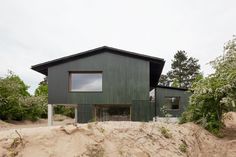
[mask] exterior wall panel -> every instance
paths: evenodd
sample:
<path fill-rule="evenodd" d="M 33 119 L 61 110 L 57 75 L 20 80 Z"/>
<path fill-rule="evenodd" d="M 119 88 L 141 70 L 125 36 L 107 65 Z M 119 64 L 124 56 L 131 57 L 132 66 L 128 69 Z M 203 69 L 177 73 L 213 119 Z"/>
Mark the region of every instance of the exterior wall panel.
<path fill-rule="evenodd" d="M 181 115 L 185 110 L 188 104 L 189 98 L 191 95 L 191 93 L 187 91 L 181 90 L 172 89 L 164 88 L 157 88 L 156 93 L 156 102 L 157 106 L 156 108 L 157 112 L 157 116 L 161 116 L 160 117 L 164 116 L 162 112 L 161 113 L 161 109 L 165 103 L 165 97 L 180 97 L 180 104 L 179 109 L 169 110 L 168 111 L 173 117 L 177 117 L 181 116 Z"/>
<path fill-rule="evenodd" d="M 95 121 L 94 116 L 94 105 L 88 104 L 80 104 L 79 107 L 78 112 L 77 110 L 78 114 L 78 120 L 76 120 L 80 123 L 83 123 L 92 122 L 94 119 Z"/>
<path fill-rule="evenodd" d="M 149 66 L 149 62 L 144 60 L 129 57 L 105 52 L 102 53 L 83 58 L 65 63 L 50 67 L 49 66 L 48 73 L 49 95 L 48 100 L 50 104 L 132 104 L 132 100 L 149 100 L 149 77 L 150 73 Z M 103 75 L 103 92 L 69 92 L 69 71 L 102 71 Z"/>
<path fill-rule="evenodd" d="M 134 121 L 141 121 L 145 122 L 152 121 L 155 116 L 154 109 L 155 106 L 154 102 L 150 102 L 149 100 L 134 100 L 132 104 L 131 111 L 131 120 Z"/>

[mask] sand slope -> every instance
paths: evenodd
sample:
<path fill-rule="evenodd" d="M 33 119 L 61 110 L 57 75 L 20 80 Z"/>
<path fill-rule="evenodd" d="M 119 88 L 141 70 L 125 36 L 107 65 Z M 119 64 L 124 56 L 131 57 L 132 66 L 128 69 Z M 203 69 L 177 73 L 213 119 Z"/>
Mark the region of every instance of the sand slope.
<path fill-rule="evenodd" d="M 98 123 L 78 124 L 77 126 L 71 125 L 64 126 L 42 127 L 33 128 L 15 129 L 0 131 L 0 156 L 4 156 L 43 157 L 68 157 L 79 156 L 83 157 L 88 156 L 93 156 L 97 157 L 106 156 L 114 157 L 118 156 L 137 157 L 161 156 L 166 157 L 184 157 L 188 156 L 213 157 L 236 157 L 236 138 L 229 139 L 225 138 L 221 139 L 215 137 L 200 127 L 192 123 L 188 123 L 183 125 L 173 124 L 168 124 L 160 122 L 151 122 L 147 123 L 139 122 L 100 122 Z"/>

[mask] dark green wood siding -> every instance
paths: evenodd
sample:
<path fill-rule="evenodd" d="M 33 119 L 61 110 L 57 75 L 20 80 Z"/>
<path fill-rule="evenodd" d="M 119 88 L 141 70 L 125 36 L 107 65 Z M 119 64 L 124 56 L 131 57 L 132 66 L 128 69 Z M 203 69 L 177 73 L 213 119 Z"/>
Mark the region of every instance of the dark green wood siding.
<path fill-rule="evenodd" d="M 88 104 L 81 104 L 79 105 L 78 114 L 78 122 L 80 123 L 84 123 L 91 122 L 95 120 L 94 117 L 94 105 Z"/>
<path fill-rule="evenodd" d="M 143 121 L 147 122 L 148 121 L 152 121 L 153 119 L 153 117 L 155 117 L 154 113 L 155 109 L 154 111 L 155 103 L 153 102 L 148 101 L 150 100 L 135 100 L 132 102 L 131 111 L 131 120 L 134 121 Z"/>
<path fill-rule="evenodd" d="M 102 53 L 83 58 L 65 63 L 50 67 L 48 70 L 49 94 L 49 103 L 52 104 L 132 104 L 132 100 L 149 100 L 149 81 L 150 73 L 149 66 L 149 61 L 139 59 L 105 52 Z M 102 71 L 103 75 L 103 92 L 69 92 L 69 71 Z"/>
<path fill-rule="evenodd" d="M 187 91 L 174 89 L 162 88 L 157 88 L 156 93 L 156 100 L 157 108 L 156 106 L 157 112 L 157 116 L 163 117 L 163 112 L 162 114 L 161 109 L 165 102 L 165 97 L 180 97 L 180 108 L 176 110 L 171 110 L 167 111 L 174 117 L 178 117 L 181 116 L 181 115 L 185 110 L 188 104 L 189 98 L 191 95 L 191 93 Z"/>

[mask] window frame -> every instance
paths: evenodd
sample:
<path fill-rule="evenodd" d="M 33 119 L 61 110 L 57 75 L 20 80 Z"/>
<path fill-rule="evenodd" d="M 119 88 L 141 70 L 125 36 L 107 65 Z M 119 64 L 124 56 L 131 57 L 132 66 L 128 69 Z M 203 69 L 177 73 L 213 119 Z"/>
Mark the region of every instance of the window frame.
<path fill-rule="evenodd" d="M 168 111 L 175 111 L 180 110 L 180 103 L 181 97 L 179 96 L 165 96 L 164 99 L 165 99 L 165 103 L 166 103 L 166 99 L 171 98 L 178 98 L 179 100 L 178 105 L 178 109 L 172 109 L 172 102 L 171 104 L 171 108 L 167 108 Z"/>
<path fill-rule="evenodd" d="M 68 87 L 68 92 L 73 93 L 102 93 L 103 91 L 103 71 L 69 71 Z M 73 91 L 71 88 L 72 83 L 72 79 L 71 74 L 102 74 L 102 90 L 100 91 Z"/>

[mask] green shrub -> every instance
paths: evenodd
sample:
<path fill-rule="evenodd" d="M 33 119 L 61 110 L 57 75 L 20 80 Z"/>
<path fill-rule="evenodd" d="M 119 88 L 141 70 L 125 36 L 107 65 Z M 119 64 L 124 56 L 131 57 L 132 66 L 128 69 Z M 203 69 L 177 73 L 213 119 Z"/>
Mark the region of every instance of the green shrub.
<path fill-rule="evenodd" d="M 32 96 L 27 92 L 28 86 L 24 84 L 24 82 L 16 75 L 11 72 L 8 72 L 7 76 L 4 78 L 0 78 L 0 119 L 5 120 L 22 120 L 27 119 L 32 120 L 36 120 L 40 118 L 45 116 L 47 113 L 47 98 L 44 96 Z"/>
<path fill-rule="evenodd" d="M 74 112 L 74 108 L 69 106 L 65 106 L 59 105 L 55 107 L 54 110 L 55 114 L 59 114 L 64 115 L 68 117 L 74 118 L 75 113 Z"/>
<path fill-rule="evenodd" d="M 187 151 L 187 145 L 185 143 L 181 143 L 183 144 L 180 144 L 179 149 L 181 152 L 186 153 Z"/>
<path fill-rule="evenodd" d="M 189 105 L 186 111 L 182 114 L 181 123 L 190 121 L 194 121 L 196 123 L 201 124 L 205 128 L 214 134 L 218 134 L 221 127 L 223 127 L 222 116 L 225 112 L 234 111 L 236 110 L 236 67 L 236 38 L 228 42 L 225 47 L 225 55 L 218 58 L 211 63 L 216 72 L 207 77 L 200 80 L 194 84 L 192 89 L 193 93 L 190 99 Z"/>
<path fill-rule="evenodd" d="M 163 127 L 161 127 L 160 130 L 161 134 L 166 138 L 171 138 L 172 136 L 170 132 L 167 128 Z"/>
<path fill-rule="evenodd" d="M 0 78 L 0 119 L 5 120 L 9 119 L 16 120 L 22 120 L 24 117 L 24 109 L 20 103 L 19 101 L 21 98 L 29 96 L 29 93 L 27 92 L 28 86 L 24 84 L 24 82 L 16 75 L 9 71 L 6 77 L 4 78 Z"/>
<path fill-rule="evenodd" d="M 23 118 L 21 119 L 28 119 L 34 121 L 38 120 L 40 118 L 45 117 L 46 114 L 47 116 L 47 101 L 45 97 L 41 96 L 27 96 L 29 97 L 25 97 L 21 99 L 20 98 L 20 103 L 23 110 Z"/>

